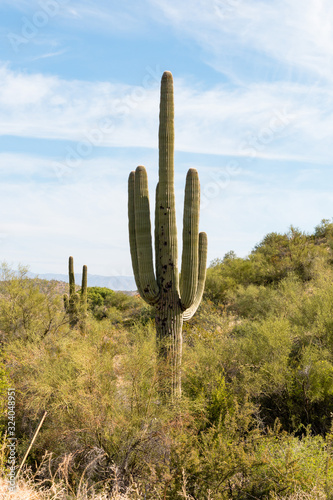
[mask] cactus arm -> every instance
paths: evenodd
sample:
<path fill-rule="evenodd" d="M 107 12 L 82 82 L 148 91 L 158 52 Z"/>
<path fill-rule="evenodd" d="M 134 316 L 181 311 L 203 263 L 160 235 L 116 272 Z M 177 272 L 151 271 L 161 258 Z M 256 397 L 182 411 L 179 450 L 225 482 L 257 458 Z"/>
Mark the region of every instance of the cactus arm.
<path fill-rule="evenodd" d="M 174 183 L 174 110 L 173 87 L 173 79 L 170 72 L 164 72 L 161 82 L 160 116 L 159 135 L 159 213 L 158 217 L 159 229 L 159 258 L 161 269 L 160 283 L 162 288 L 166 291 L 172 288 L 172 293 L 179 296 L 178 256 L 177 243 L 176 213 L 175 206 Z"/>
<path fill-rule="evenodd" d="M 82 270 L 82 274 L 81 293 L 81 297 L 83 301 L 86 298 L 87 294 L 87 267 L 88 266 L 84 265 Z"/>
<path fill-rule="evenodd" d="M 137 241 L 136 232 L 136 220 L 139 214 L 136 214 L 135 203 L 135 173 L 136 172 L 132 171 L 129 176 L 128 183 L 128 209 L 129 231 L 130 252 L 131 254 L 132 266 L 137 289 L 140 295 L 148 304 L 153 305 L 150 299 L 144 291 L 141 282 L 139 270 L 138 255 Z"/>
<path fill-rule="evenodd" d="M 200 195 L 200 185 L 197 171 L 194 169 L 190 169 L 187 174 L 185 192 L 183 223 L 183 243 L 182 260 L 180 284 L 180 292 L 182 309 L 185 310 L 193 305 L 198 286 L 198 270 L 199 248 L 199 217 Z"/>
<path fill-rule="evenodd" d="M 150 212 L 149 204 L 148 181 L 146 170 L 143 166 L 138 166 L 135 173 L 134 192 L 135 220 L 135 230 L 139 278 L 140 283 L 143 293 L 143 297 L 148 303 L 153 304 L 157 302 L 159 298 L 159 289 L 155 278 L 153 262 L 152 241 L 151 235 Z"/>
<path fill-rule="evenodd" d="M 159 184 L 158 182 L 156 187 L 155 206 L 155 260 L 156 278 L 158 286 L 160 287 L 161 265 L 160 261 L 159 240 Z"/>
<path fill-rule="evenodd" d="M 198 281 L 198 285 L 196 295 L 192 306 L 187 309 L 183 314 L 183 321 L 187 321 L 191 319 L 195 313 L 201 301 L 204 290 L 205 284 L 206 275 L 207 257 L 207 236 L 205 232 L 201 232 L 199 235 L 199 258 Z"/>
<path fill-rule="evenodd" d="M 84 309 L 86 309 L 87 305 L 87 267 L 88 266 L 84 265 L 82 271 L 82 276 L 81 293 L 80 297 L 81 301 L 81 304 Z"/>
<path fill-rule="evenodd" d="M 143 293 L 140 282 L 139 276 L 139 272 L 138 261 L 136 240 L 135 225 L 135 212 L 134 193 L 135 177 L 135 173 L 136 172 L 132 171 L 129 176 L 128 183 L 128 209 L 129 231 L 129 235 L 130 249 L 132 264 L 133 271 L 136 284 L 139 294 L 143 297 Z"/>
<path fill-rule="evenodd" d="M 75 282 L 74 267 L 74 263 L 73 258 L 71 255 L 69 258 L 69 290 L 70 296 L 73 294 L 75 294 Z"/>
<path fill-rule="evenodd" d="M 64 294 L 63 296 L 64 306 L 66 313 L 70 312 L 69 311 L 69 299 L 68 294 Z"/>
<path fill-rule="evenodd" d="M 80 305 L 81 313 L 80 328 L 82 332 L 82 333 L 86 333 L 87 308 L 87 267 L 88 266 L 84 265 L 82 271 L 82 279 L 80 295 Z"/>

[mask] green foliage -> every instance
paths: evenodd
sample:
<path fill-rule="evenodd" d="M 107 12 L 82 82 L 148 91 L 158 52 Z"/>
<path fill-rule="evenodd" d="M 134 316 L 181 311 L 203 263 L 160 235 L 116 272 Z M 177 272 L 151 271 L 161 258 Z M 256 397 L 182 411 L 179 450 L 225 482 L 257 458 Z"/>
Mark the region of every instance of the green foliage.
<path fill-rule="evenodd" d="M 8 265 L 4 263 L 1 267 L 0 294 L 0 329 L 1 340 L 5 341 L 17 338 L 26 339 L 31 339 L 35 337 L 43 337 L 47 335 L 52 331 L 56 331 L 65 321 L 63 312 L 58 308 L 61 303 L 61 299 L 56 292 L 54 284 L 37 279 L 31 279 L 27 277 L 28 269 L 21 265 L 16 273 L 9 269 Z"/>
<path fill-rule="evenodd" d="M 116 292 L 104 287 L 89 287 L 87 291 L 88 301 L 88 306 L 94 317 L 99 320 L 107 319 L 114 324 L 118 324 L 123 323 L 127 325 L 130 325 L 137 321 L 145 325 L 152 317 L 152 311 L 138 295 L 132 296 L 122 292 Z"/>
<path fill-rule="evenodd" d="M 20 442 L 26 445 L 42 411 L 48 409 L 48 417 L 42 429 L 31 458 L 40 461 L 44 449 L 51 449 L 57 459 L 50 466 L 56 468 L 60 459 L 70 453 L 77 458 L 75 464 L 68 472 L 68 479 L 74 492 L 88 460 L 106 453 L 89 472 L 87 479 L 90 483 L 108 480 L 111 488 L 114 480 L 110 476 L 110 467 L 116 467 L 118 477 L 125 488 L 134 479 L 140 491 L 149 499 L 163 498 L 178 499 L 183 487 L 187 494 L 199 499 L 214 498 L 229 499 L 231 490 L 233 498 L 268 498 L 269 493 L 291 493 L 300 488 L 304 491 L 311 491 L 315 484 L 323 488 L 330 483 L 333 472 L 324 438 L 313 438 L 309 433 L 302 441 L 277 430 L 267 434 L 262 433 L 253 417 L 254 407 L 246 398 L 241 404 L 237 401 L 235 387 L 222 375 L 221 350 L 217 351 L 218 343 L 214 338 L 202 340 L 197 346 L 186 348 L 183 402 L 175 407 L 161 405 L 158 387 L 158 370 L 153 327 L 134 326 L 130 329 L 114 328 L 106 321 L 91 324 L 84 338 L 76 329 L 69 335 L 46 337 L 41 344 L 30 340 L 22 350 L 22 339 L 11 342 L 6 349 L 6 354 L 21 401 L 18 411 Z"/>
<path fill-rule="evenodd" d="M 87 292 L 88 307 L 96 319 L 101 319 L 107 317 L 107 310 L 112 306 L 111 299 L 115 293 L 114 291 L 104 287 L 88 287 Z"/>
<path fill-rule="evenodd" d="M 332 386 L 333 347 L 332 336 L 333 329 L 332 254 L 332 244 L 333 224 L 323 220 L 321 225 L 317 226 L 313 235 L 306 235 L 293 228 L 284 235 L 268 234 L 247 258 L 239 259 L 233 254 L 227 254 L 222 261 L 215 261 L 208 271 L 207 282 L 207 297 L 211 297 L 217 307 L 224 306 L 223 313 L 234 325 L 228 345 L 236 345 L 232 355 L 236 360 L 237 369 L 235 381 L 240 384 L 240 389 L 246 387 L 249 395 L 260 407 L 260 417 L 266 425 L 273 425 L 274 419 L 279 417 L 285 429 L 302 433 L 304 428 L 310 424 L 315 432 L 326 433 L 330 426 L 330 414 L 333 409 Z M 228 281 L 232 280 L 232 285 L 228 286 Z"/>
<path fill-rule="evenodd" d="M 3 265 L 0 305 L 4 373 L 0 377 L 0 384 L 5 388 L 7 378 L 15 386 L 17 395 L 17 430 L 19 457 L 23 454 L 44 409 L 48 410 L 48 415 L 28 461 L 30 465 L 41 463 L 45 450 L 54 453 L 49 467 L 53 475 L 61 463 L 70 463 L 67 480 L 72 496 L 77 491 L 84 469 L 88 487 L 106 483 L 110 491 L 125 491 L 130 484 L 136 484 L 132 499 L 171 500 L 186 498 L 223 500 L 255 498 L 265 500 L 306 498 L 333 499 L 333 427 L 333 275 L 330 245 L 333 233 L 331 223 L 324 222 L 309 236 L 293 230 L 283 237 L 268 235 L 246 260 L 229 253 L 210 267 L 212 284 L 222 283 L 222 288 L 209 289 L 194 318 L 185 325 L 182 372 L 182 399 L 171 404 L 162 398 L 160 388 L 169 377 L 169 367 L 157 356 L 153 319 L 142 299 L 95 287 L 88 289 L 89 309 L 94 314 L 88 316 L 85 336 L 78 329 L 70 330 L 63 313 L 60 296 L 51 285 L 39 280 L 29 280 L 24 269 L 15 274 Z M 41 478 L 46 479 L 49 472 L 45 469 Z M 229 288 L 226 284 L 227 278 L 233 281 Z"/>
<path fill-rule="evenodd" d="M 114 291 L 108 288 L 102 287 L 88 287 L 87 292 L 89 304 L 90 308 L 94 309 L 94 307 L 99 306 L 104 306 L 108 307 L 110 305 L 111 299 L 115 293 Z"/>
<path fill-rule="evenodd" d="M 225 256 L 222 261 L 218 260 L 214 261 L 207 270 L 206 283 L 204 297 L 209 299 L 217 303 L 227 303 L 227 298 L 229 293 L 235 291 L 239 284 L 248 285 L 255 280 L 255 269 L 250 260 L 248 259 L 237 258 L 234 254 L 225 254 Z"/>
<path fill-rule="evenodd" d="M 276 285 L 290 274 L 294 274 L 303 282 L 310 280 L 315 276 L 317 265 L 330 263 L 332 259 L 333 245 L 333 224 L 326 221 L 316 228 L 314 235 L 308 235 L 299 231 L 291 226 L 288 232 L 284 234 L 270 233 L 257 245 L 247 258 L 237 258 L 233 252 L 227 253 L 222 261 L 218 259 L 213 261 L 207 273 L 205 296 L 217 303 L 221 302 L 228 303 L 229 295 L 237 290 L 240 285 L 246 287 L 251 284 L 257 286 L 261 285 L 266 286 L 270 284 Z"/>

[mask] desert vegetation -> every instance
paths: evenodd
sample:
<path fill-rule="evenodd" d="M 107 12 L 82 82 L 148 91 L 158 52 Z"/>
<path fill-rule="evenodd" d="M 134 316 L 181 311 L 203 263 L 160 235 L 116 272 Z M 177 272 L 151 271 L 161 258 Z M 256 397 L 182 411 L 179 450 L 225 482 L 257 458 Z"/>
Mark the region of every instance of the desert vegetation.
<path fill-rule="evenodd" d="M 21 461 L 44 411 L 49 412 L 18 480 L 19 490 L 3 498 L 21 498 L 170 499 L 333 499 L 332 428 L 333 396 L 333 223 L 324 219 L 310 235 L 291 227 L 286 234 L 269 233 L 245 259 L 231 252 L 213 262 L 208 269 L 205 294 L 195 316 L 183 325 L 182 397 L 176 400 L 161 398 L 160 384 L 170 376 L 169 367 L 157 353 L 154 312 L 141 298 L 97 287 L 87 289 L 88 313 L 84 312 L 85 329 L 72 325 L 64 307 L 63 290 L 57 283 L 27 278 L 27 269 L 12 270 L 4 263 L 1 268 L 0 299 L 1 360 L 0 366 L 2 494 L 8 471 L 8 430 L 7 387 L 16 388 L 16 408 L 17 464 Z"/>

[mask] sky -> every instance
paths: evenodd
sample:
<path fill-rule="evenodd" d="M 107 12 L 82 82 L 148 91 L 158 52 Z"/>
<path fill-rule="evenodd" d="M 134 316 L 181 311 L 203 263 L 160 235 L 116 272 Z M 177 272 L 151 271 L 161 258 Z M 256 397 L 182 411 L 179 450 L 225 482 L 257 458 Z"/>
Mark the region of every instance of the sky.
<path fill-rule="evenodd" d="M 127 183 L 129 172 L 144 164 L 148 173 L 152 217 L 154 213 L 154 192 L 158 174 L 158 126 L 160 78 L 165 70 L 173 72 L 175 92 L 175 183 L 179 252 L 181 256 L 182 211 L 186 173 L 189 168 L 198 169 L 201 185 L 200 229 L 208 234 L 208 262 L 232 250 L 244 258 L 269 232 L 286 232 L 291 225 L 310 233 L 323 220 L 333 217 L 333 146 L 333 3 L 329 0 L 123 0 L 0 0 L 0 261 L 5 261 L 15 268 L 20 262 L 36 273 L 67 273 L 68 255 L 73 255 L 77 272 L 86 263 L 89 273 L 107 276 L 132 274 L 127 227 Z"/>

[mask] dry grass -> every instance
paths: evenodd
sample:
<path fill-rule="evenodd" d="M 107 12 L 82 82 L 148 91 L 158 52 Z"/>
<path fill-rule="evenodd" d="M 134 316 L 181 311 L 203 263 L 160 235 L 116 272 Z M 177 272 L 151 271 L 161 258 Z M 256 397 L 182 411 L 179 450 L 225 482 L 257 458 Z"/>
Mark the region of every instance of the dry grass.
<path fill-rule="evenodd" d="M 48 489 L 43 488 L 38 491 L 37 487 L 32 480 L 26 479 L 20 479 L 18 482 L 16 492 L 9 492 L 5 480 L 0 477 L 0 500 L 89 500 L 143 500 L 143 498 L 136 489 L 135 486 L 129 489 L 127 494 L 123 494 L 116 491 L 113 493 L 105 493 L 107 492 L 98 493 L 90 492 L 84 485 L 76 495 L 69 494 L 65 484 L 57 483 L 54 482 Z M 271 495 L 271 500 L 327 500 L 327 496 L 323 493 L 315 489 L 309 493 L 301 492 L 282 497 L 275 494 Z M 187 495 L 183 488 L 181 495 L 185 500 L 190 500 L 193 498 Z M 211 496 L 211 500 L 215 498 Z"/>
<path fill-rule="evenodd" d="M 109 470 L 112 479 L 105 481 L 101 484 L 95 483 L 92 487 L 86 477 L 88 471 L 104 454 L 99 453 L 87 466 L 83 472 L 76 491 L 73 490 L 69 480 L 71 467 L 74 461 L 74 454 L 66 454 L 53 472 L 52 469 L 52 453 L 46 453 L 43 460 L 38 469 L 34 474 L 28 469 L 22 472 L 16 484 L 16 490 L 12 492 L 8 490 L 8 485 L 5 477 L 0 475 L 0 500 L 110 500 L 139 500 L 142 498 L 134 482 L 127 490 L 125 494 L 121 493 L 117 469 L 113 467 Z M 107 488 L 112 480 L 112 492 Z M 98 493 L 93 489 L 99 486 Z M 2 447 L 0 448 L 0 459 Z"/>
<path fill-rule="evenodd" d="M 136 496 L 131 496 L 136 494 L 134 490 L 128 494 L 122 494 L 118 492 L 111 493 L 96 493 L 89 491 L 87 487 L 83 486 L 77 495 L 68 494 L 65 486 L 60 483 L 54 483 L 48 488 L 36 489 L 38 488 L 31 480 L 20 479 L 17 484 L 17 489 L 13 492 L 8 491 L 7 484 L 3 478 L 0 478 L 0 500 L 73 500 L 127 500 L 140 499 Z"/>
<path fill-rule="evenodd" d="M 13 492 L 8 491 L 7 484 L 4 479 L 0 478 L 0 500 L 44 500 L 42 496 L 40 496 L 37 492 L 32 490 L 28 483 L 23 481 L 19 481 L 18 488 Z"/>
<path fill-rule="evenodd" d="M 272 500 L 327 500 L 327 496 L 322 491 L 318 491 L 315 487 L 311 492 L 307 493 L 302 491 L 300 491 L 291 495 L 280 497 L 282 496 L 276 496 L 275 493 L 272 497 Z"/>

